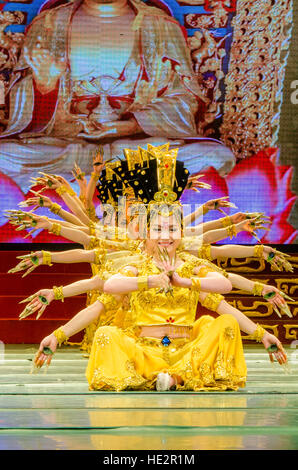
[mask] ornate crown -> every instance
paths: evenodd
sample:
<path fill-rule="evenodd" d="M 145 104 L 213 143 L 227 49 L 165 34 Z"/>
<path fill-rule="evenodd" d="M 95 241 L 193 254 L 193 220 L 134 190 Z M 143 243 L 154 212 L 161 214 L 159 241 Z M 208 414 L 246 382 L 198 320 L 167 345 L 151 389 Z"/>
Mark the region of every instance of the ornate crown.
<path fill-rule="evenodd" d="M 131 196 L 133 192 L 136 201 L 146 204 L 157 203 L 171 204 L 178 201 L 187 184 L 189 172 L 184 166 L 183 162 L 177 160 L 178 149 L 169 149 L 169 143 L 159 146 L 153 146 L 148 144 L 147 149 L 138 148 L 138 150 L 126 149 L 123 150 L 125 160 L 118 159 L 117 161 L 108 163 L 100 178 L 100 184 L 98 185 L 99 197 L 105 203 L 117 204 L 118 197 L 128 193 Z"/>

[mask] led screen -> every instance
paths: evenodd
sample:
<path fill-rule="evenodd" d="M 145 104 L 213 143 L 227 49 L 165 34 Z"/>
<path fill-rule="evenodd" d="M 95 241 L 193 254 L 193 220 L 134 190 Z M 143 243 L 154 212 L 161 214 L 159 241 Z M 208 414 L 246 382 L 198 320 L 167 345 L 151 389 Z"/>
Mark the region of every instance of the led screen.
<path fill-rule="evenodd" d="M 110 12 L 98 0 L 82 1 L 24 0 L 16 2 L 0 2 L 0 226 L 1 243 L 62 241 L 53 235 L 38 231 L 24 239 L 25 231 L 17 232 L 7 221 L 2 210 L 17 208 L 19 202 L 30 196 L 31 177 L 37 177 L 39 171 L 63 175 L 78 193 L 80 188 L 73 180 L 72 171 L 76 162 L 89 180 L 92 169 L 92 160 L 99 147 L 103 146 L 105 160 L 122 155 L 123 148 L 135 149 L 170 142 L 170 148 L 179 148 L 178 159 L 182 160 L 192 174 L 205 174 L 202 180 L 212 185 L 212 190 L 185 191 L 182 202 L 195 206 L 214 198 L 228 196 L 241 212 L 264 212 L 272 221 L 270 231 L 258 230 L 258 238 L 265 243 L 295 243 L 297 216 L 294 206 L 297 181 L 292 177 L 297 163 L 296 118 L 295 113 L 298 100 L 298 85 L 296 64 L 297 32 L 296 28 L 297 8 L 290 0 L 171 0 L 146 3 L 140 0 L 116 0 L 110 3 Z M 233 240 L 239 243 L 255 243 L 256 239 L 248 233 L 241 233 Z M 55 202 L 61 203 L 59 196 L 52 190 L 46 193 Z M 223 215 L 214 211 L 206 216 L 206 221 Z M 41 207 L 36 213 L 48 214 L 47 209 Z"/>

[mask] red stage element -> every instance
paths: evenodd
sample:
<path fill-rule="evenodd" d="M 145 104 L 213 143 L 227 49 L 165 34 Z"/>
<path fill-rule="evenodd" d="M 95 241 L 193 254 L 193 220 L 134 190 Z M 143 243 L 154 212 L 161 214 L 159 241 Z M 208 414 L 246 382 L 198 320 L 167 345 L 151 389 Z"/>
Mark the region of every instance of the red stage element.
<path fill-rule="evenodd" d="M 1 257 L 0 288 L 0 299 L 1 311 L 0 318 L 0 340 L 5 343 L 11 343 L 15 344 L 20 343 L 38 343 L 46 336 L 57 328 L 65 323 L 79 311 L 86 307 L 86 295 L 82 295 L 66 299 L 63 302 L 59 301 L 54 301 L 46 310 L 40 319 L 36 321 L 34 316 L 28 318 L 20 321 L 18 317 L 26 304 L 19 304 L 20 301 L 37 291 L 43 288 L 50 288 L 55 285 L 57 286 L 64 285 L 92 276 L 90 265 L 86 263 L 70 264 L 56 264 L 51 267 L 45 266 L 40 266 L 26 277 L 22 279 L 22 273 L 11 274 L 7 274 L 7 271 L 17 264 L 16 256 L 23 254 L 25 252 L 7 251 L 8 252 L 1 251 Z M 74 342 L 79 342 L 82 338 L 82 333 L 70 338 Z"/>

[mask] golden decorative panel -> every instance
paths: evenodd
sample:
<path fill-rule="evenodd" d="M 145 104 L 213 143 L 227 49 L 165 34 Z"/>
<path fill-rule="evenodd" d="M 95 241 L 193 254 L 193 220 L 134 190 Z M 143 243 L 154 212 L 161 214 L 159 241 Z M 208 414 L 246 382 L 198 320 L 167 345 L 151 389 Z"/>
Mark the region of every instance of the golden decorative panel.
<path fill-rule="evenodd" d="M 297 331 L 294 330 L 298 329 L 298 325 L 296 324 L 286 324 L 284 325 L 283 325 L 286 331 L 285 333 L 285 337 L 286 339 L 295 340 L 297 339 Z"/>
<path fill-rule="evenodd" d="M 238 0 L 236 14 L 232 23 L 234 30 L 232 48 L 231 46 L 229 71 L 225 78 L 226 91 L 223 122 L 221 129 L 222 140 L 232 149 L 236 157 L 241 158 L 247 157 L 267 147 L 274 146 L 277 142 L 281 109 L 283 84 L 291 34 L 293 14 L 293 0 Z"/>
<path fill-rule="evenodd" d="M 282 290 L 282 291 L 290 296 L 296 295 L 295 294 L 298 288 L 298 279 L 292 278 L 281 278 L 279 279 L 275 279 L 276 285 L 278 289 Z"/>

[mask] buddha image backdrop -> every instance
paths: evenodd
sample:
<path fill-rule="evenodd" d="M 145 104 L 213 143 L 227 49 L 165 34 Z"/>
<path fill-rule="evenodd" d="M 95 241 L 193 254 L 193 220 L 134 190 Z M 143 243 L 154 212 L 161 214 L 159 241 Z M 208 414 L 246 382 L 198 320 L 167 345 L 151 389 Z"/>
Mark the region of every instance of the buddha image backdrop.
<path fill-rule="evenodd" d="M 169 0 L 110 0 L 110 14 L 100 0 L 30 0 L 0 1 L 0 239 L 1 243 L 66 242 L 63 238 L 39 230 L 25 239 L 26 231 L 15 231 L 3 214 L 4 209 L 17 209 L 20 202 L 32 196 L 30 179 L 38 176 L 38 171 L 61 175 L 68 180 L 78 193 L 79 189 L 73 178 L 72 171 L 76 162 L 89 180 L 92 170 L 92 158 L 102 144 L 105 160 L 119 156 L 123 158 L 123 148 L 135 149 L 170 142 L 170 148 L 179 148 L 178 157 L 192 174 L 204 174 L 202 181 L 211 184 L 212 190 L 185 191 L 181 200 L 194 208 L 210 199 L 228 196 L 241 212 L 264 212 L 272 221 L 270 231 L 258 230 L 258 236 L 262 243 L 297 243 L 297 165 L 298 97 L 297 44 L 298 5 L 291 0 Z M 249 233 L 243 232 L 228 243 L 256 243 L 256 239 Z M 55 191 L 47 190 L 44 194 L 65 207 Z M 223 215 L 213 210 L 204 217 L 206 221 Z M 48 209 L 38 208 L 37 214 L 48 215 Z"/>

